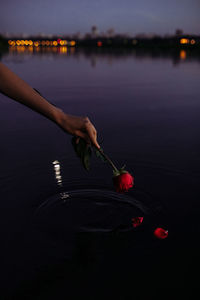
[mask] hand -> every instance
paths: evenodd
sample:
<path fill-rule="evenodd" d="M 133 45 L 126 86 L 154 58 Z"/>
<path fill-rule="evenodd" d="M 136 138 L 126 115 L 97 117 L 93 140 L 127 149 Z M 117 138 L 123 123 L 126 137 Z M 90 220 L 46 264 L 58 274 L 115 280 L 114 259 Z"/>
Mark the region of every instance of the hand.
<path fill-rule="evenodd" d="M 97 132 L 94 126 L 91 122 L 88 117 L 82 117 L 71 115 L 65 114 L 64 112 L 60 111 L 60 115 L 59 119 L 58 124 L 62 129 L 72 135 L 83 138 L 88 144 L 92 143 L 95 147 L 99 149 L 101 147 L 100 146 L 97 141 Z"/>

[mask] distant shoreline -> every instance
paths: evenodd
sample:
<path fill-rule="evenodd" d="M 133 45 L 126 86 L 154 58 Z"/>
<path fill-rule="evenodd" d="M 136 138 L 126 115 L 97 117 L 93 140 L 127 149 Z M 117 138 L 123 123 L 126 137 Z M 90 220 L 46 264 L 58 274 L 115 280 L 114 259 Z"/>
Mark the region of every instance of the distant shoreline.
<path fill-rule="evenodd" d="M 11 46 L 21 46 L 46 47 L 53 46 L 57 47 L 59 46 L 74 47 L 78 47 L 117 48 L 155 48 L 161 48 L 165 49 L 170 48 L 200 48 L 200 36 L 194 35 L 185 35 L 166 37 L 155 36 L 151 37 L 145 37 L 139 36 L 133 37 L 129 37 L 121 35 L 117 35 L 113 37 L 108 37 L 100 36 L 96 37 L 88 36 L 83 39 L 76 39 L 65 36 L 66 37 L 59 37 L 55 36 L 51 38 L 31 37 L 24 39 L 20 37 L 7 38 L 0 36 L 0 48 Z"/>

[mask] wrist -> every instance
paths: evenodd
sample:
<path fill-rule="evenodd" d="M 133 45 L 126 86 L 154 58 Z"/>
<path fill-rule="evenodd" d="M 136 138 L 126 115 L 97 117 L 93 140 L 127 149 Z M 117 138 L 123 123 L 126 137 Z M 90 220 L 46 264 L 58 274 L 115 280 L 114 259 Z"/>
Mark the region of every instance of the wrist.
<path fill-rule="evenodd" d="M 64 121 L 66 121 L 67 115 L 59 108 L 55 107 L 53 114 L 53 119 L 55 123 L 61 127 L 64 127 L 62 126 Z"/>

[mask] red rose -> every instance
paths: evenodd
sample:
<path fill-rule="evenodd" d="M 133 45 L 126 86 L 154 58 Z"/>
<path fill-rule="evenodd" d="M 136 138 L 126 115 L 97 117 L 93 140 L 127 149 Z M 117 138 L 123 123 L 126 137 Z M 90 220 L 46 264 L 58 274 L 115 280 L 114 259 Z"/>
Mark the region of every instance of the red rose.
<path fill-rule="evenodd" d="M 114 186 L 115 186 L 117 192 L 122 193 L 128 191 L 134 184 L 134 180 L 133 176 L 126 171 L 123 171 L 121 174 L 113 177 Z"/>
<path fill-rule="evenodd" d="M 139 224 L 140 226 L 143 221 L 143 217 L 135 217 L 133 218 L 132 219 L 132 226 L 135 228 L 139 226 Z"/>
<path fill-rule="evenodd" d="M 159 239 L 165 239 L 168 235 L 168 230 L 166 230 L 162 228 L 156 228 L 154 231 L 154 236 L 158 238 Z"/>

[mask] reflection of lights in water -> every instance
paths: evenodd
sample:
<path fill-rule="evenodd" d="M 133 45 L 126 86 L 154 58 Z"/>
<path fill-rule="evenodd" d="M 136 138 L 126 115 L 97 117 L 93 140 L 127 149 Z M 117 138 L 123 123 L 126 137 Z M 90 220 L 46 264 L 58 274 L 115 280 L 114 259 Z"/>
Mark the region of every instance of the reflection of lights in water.
<path fill-rule="evenodd" d="M 185 60 L 187 55 L 185 50 L 181 50 L 180 53 L 180 59 Z"/>
<path fill-rule="evenodd" d="M 13 43 L 9 45 L 9 50 L 10 52 L 14 52 L 23 53 L 21 52 L 28 53 L 48 53 L 54 53 L 62 55 L 66 55 L 68 51 L 68 49 L 66 46 L 62 46 L 56 47 L 58 46 L 52 46 L 44 47 L 41 45 L 42 46 L 37 45 L 39 46 L 32 45 L 34 46 L 21 46 L 23 45 L 18 46 L 14 44 L 13 45 L 14 41 Z M 75 47 L 70 47 L 70 53 L 74 53 L 75 51 Z"/>
<path fill-rule="evenodd" d="M 66 192 L 61 192 L 60 195 L 62 200 L 63 198 L 64 202 L 67 200 L 64 200 L 70 197 L 68 193 Z"/>
<path fill-rule="evenodd" d="M 70 54 L 74 54 L 75 52 L 75 47 L 71 47 L 70 50 Z"/>
<path fill-rule="evenodd" d="M 54 160 L 56 161 L 53 161 L 55 176 L 57 183 L 59 186 L 62 186 L 62 178 L 60 170 L 60 164 L 58 160 Z"/>
<path fill-rule="evenodd" d="M 54 167 L 55 176 L 57 183 L 59 187 L 62 187 L 62 178 L 60 170 L 61 169 L 60 164 L 61 163 L 57 160 L 53 161 L 52 163 Z M 70 197 L 68 193 L 66 192 L 62 192 L 61 191 L 60 196 L 64 203 L 65 201 L 66 203 L 66 199 Z"/>
<path fill-rule="evenodd" d="M 63 46 L 65 47 L 60 47 L 59 49 L 59 53 L 67 53 L 67 47 Z"/>

